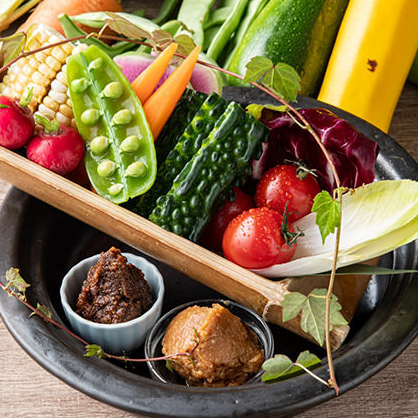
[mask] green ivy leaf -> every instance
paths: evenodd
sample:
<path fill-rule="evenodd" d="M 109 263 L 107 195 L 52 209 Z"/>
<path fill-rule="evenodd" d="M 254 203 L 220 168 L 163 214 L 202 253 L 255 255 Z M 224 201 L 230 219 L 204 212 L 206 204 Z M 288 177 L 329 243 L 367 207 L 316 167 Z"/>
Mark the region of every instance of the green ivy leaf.
<path fill-rule="evenodd" d="M 315 221 L 319 228 L 321 235 L 323 244 L 326 238 L 329 234 L 334 232 L 336 228 L 340 226 L 341 220 L 341 207 L 340 203 L 336 200 L 332 199 L 331 195 L 327 191 L 323 191 L 316 195 L 314 199 L 314 203 L 312 207 L 312 212 L 316 213 L 316 217 Z"/>
<path fill-rule="evenodd" d="M 98 345 L 94 344 L 90 345 L 86 345 L 85 347 L 86 349 L 86 353 L 84 355 L 84 357 L 95 357 L 102 358 L 104 354 L 104 352 L 102 348 Z"/>
<path fill-rule="evenodd" d="M 248 113 L 252 115 L 255 118 L 259 120 L 260 119 L 262 115 L 263 109 L 267 109 L 283 113 L 287 111 L 288 107 L 289 106 L 283 105 L 274 106 L 276 105 L 271 105 L 249 104 L 246 109 Z"/>
<path fill-rule="evenodd" d="M 51 319 L 52 317 L 52 311 L 47 307 L 38 303 L 37 304 L 37 310 L 43 314 L 48 318 Z M 39 314 L 37 312 L 33 312 L 28 316 L 31 317 Z M 49 322 L 47 321 L 43 318 L 45 322 Z"/>
<path fill-rule="evenodd" d="M 326 289 L 314 289 L 307 297 L 297 292 L 293 292 L 285 296 L 281 305 L 283 309 L 283 321 L 287 321 L 295 317 L 301 312 L 301 327 L 303 331 L 311 335 L 317 341 L 320 346 L 324 345 L 325 331 L 326 305 Z M 334 326 L 345 325 L 347 322 L 341 313 L 341 307 L 336 296 L 332 294 L 330 305 L 330 331 Z"/>
<path fill-rule="evenodd" d="M 178 45 L 178 50 L 177 50 L 179 54 L 188 55 L 192 52 L 196 45 L 193 39 L 189 36 L 185 34 L 178 34 L 174 39 L 174 40 Z"/>
<path fill-rule="evenodd" d="M 5 276 L 7 283 L 5 287 L 7 289 L 8 287 L 12 294 L 22 299 L 22 300 L 26 300 L 26 296 L 25 293 L 27 288 L 30 287 L 30 284 L 26 283 L 20 274 L 19 269 L 15 268 L 11 268 L 7 270 Z"/>
<path fill-rule="evenodd" d="M 281 380 L 287 379 L 304 372 L 304 371 L 297 363 L 309 369 L 318 365 L 322 362 L 317 356 L 307 351 L 303 351 L 298 357 L 297 362 L 292 362 L 289 357 L 279 354 L 265 361 L 262 366 L 264 372 L 262 376 L 262 381 Z"/>
<path fill-rule="evenodd" d="M 243 83 L 257 82 L 265 76 L 267 72 L 273 69 L 273 64 L 271 60 L 265 57 L 260 56 L 256 56 L 251 59 L 246 65 L 247 70 L 244 76 Z"/>
<path fill-rule="evenodd" d="M 26 37 L 24 33 L 19 32 L 5 38 L 0 38 L 0 44 L 1 46 L 0 51 L 2 58 L 2 66 L 7 64 L 14 59 L 19 56 L 19 55 L 23 50 L 26 41 Z"/>
<path fill-rule="evenodd" d="M 147 39 L 155 48 L 155 44 L 152 35 L 148 32 L 144 30 L 139 28 L 135 25 L 126 19 L 120 16 L 115 13 L 110 12 L 106 12 L 106 15 L 109 16 L 108 25 L 110 28 L 119 34 L 126 36 L 126 37 L 138 40 L 143 39 Z"/>
<path fill-rule="evenodd" d="M 296 101 L 298 91 L 300 90 L 300 77 L 294 68 L 285 63 L 278 63 L 274 66 L 271 60 L 265 57 L 258 56 L 253 58 L 246 65 L 247 70 L 244 76 L 243 83 L 257 82 L 261 83 L 282 98 L 289 102 Z"/>
<path fill-rule="evenodd" d="M 172 34 L 166 31 L 162 30 L 156 30 L 152 32 L 152 36 L 154 41 L 156 45 L 164 49 L 165 48 L 170 44 L 173 42 L 173 38 Z"/>

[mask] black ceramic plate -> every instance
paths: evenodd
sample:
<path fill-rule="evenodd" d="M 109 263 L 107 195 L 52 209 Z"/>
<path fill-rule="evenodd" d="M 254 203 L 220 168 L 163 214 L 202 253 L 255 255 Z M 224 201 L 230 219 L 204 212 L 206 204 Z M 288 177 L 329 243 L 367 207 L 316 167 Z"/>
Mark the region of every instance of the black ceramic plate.
<path fill-rule="evenodd" d="M 123 409 L 149 416 L 180 417 L 280 417 L 288 416 L 334 397 L 334 393 L 307 375 L 302 375 L 284 382 L 270 384 L 256 383 L 241 387 L 222 389 L 187 388 L 179 385 L 168 385 L 152 381 L 145 365 L 134 369 L 95 358 L 87 359 L 83 357 L 84 347 L 65 333 L 35 317 L 28 319 L 28 311 L 23 305 L 1 292 L 0 297 L 0 313 L 8 329 L 21 346 L 39 363 L 52 373 L 77 389 L 97 399 Z M 124 251 L 136 251 L 35 199 L 13 188 L 4 203 L 0 215 L 0 275 L 12 266 L 20 268 L 22 276 L 33 285 L 28 292 L 29 301 L 34 305 L 38 302 L 53 308 L 54 314 L 65 323 L 58 292 L 62 277 L 71 266 L 83 258 L 107 249 L 111 245 L 119 246 Z M 418 333 L 418 281 L 408 274 L 399 276 L 372 279 L 352 322 L 352 329 L 346 341 L 335 355 L 336 374 L 341 392 L 345 392 L 380 370 L 398 355 Z M 378 179 L 418 178 L 418 166 L 410 156 L 392 139 L 367 123 L 336 109 L 331 109 L 355 125 L 362 132 L 378 142 L 381 148 L 376 169 Z M 166 266 L 154 260 L 164 275 L 166 287 L 165 312 L 177 305 L 191 300 L 218 297 L 216 293 Z M 300 351 L 308 349 L 323 357 L 323 351 L 286 331 L 273 326 L 276 351 L 295 357 Z M 384 265 L 402 269 L 417 268 L 417 241 L 383 258 Z M 254 90 L 226 89 L 225 96 L 243 102 L 261 102 L 267 98 Z M 300 98 L 299 106 L 317 106 L 318 102 L 311 99 Z M 322 378 L 327 379 L 327 368 L 325 364 L 316 371 Z M 138 356 L 144 355 L 140 352 L 134 353 Z"/>

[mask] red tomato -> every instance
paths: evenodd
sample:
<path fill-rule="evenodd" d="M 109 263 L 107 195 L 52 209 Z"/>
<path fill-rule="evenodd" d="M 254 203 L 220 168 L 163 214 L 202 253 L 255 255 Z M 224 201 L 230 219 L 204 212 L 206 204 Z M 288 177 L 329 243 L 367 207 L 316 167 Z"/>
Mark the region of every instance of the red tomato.
<path fill-rule="evenodd" d="M 283 215 L 287 202 L 287 210 L 289 222 L 293 222 L 311 212 L 314 197 L 321 191 L 314 176 L 310 173 L 301 171 L 294 165 L 278 165 L 267 171 L 262 177 L 258 183 L 256 188 L 256 192 L 254 198 L 257 207 L 268 207 L 277 211 Z"/>
<path fill-rule="evenodd" d="M 210 223 L 201 238 L 200 242 L 204 246 L 214 250 L 220 250 L 222 247 L 222 238 L 225 230 L 230 222 L 238 215 L 246 210 L 254 207 L 254 203 L 251 197 L 236 187 L 232 187 L 235 194 L 235 199 L 232 201 L 227 200 L 221 207 L 219 211 L 214 215 Z"/>
<path fill-rule="evenodd" d="M 293 256 L 296 249 L 296 243 L 288 245 L 282 233 L 282 215 L 271 209 L 264 207 L 250 209 L 239 215 L 231 221 L 226 230 L 223 237 L 223 250 L 226 258 L 245 268 L 257 269 L 269 267 L 269 266 L 290 261 Z M 292 234 L 294 231 L 291 225 L 289 225 L 289 230 Z"/>

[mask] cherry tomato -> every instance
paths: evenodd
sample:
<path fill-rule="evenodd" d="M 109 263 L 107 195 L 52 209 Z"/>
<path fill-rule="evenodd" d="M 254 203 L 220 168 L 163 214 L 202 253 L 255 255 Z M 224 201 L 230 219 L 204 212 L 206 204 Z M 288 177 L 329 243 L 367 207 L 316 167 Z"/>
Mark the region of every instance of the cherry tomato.
<path fill-rule="evenodd" d="M 296 243 L 288 245 L 282 232 L 282 215 L 275 211 L 266 207 L 249 209 L 236 217 L 231 221 L 226 230 L 223 237 L 223 250 L 226 258 L 245 268 L 256 269 L 265 268 L 275 264 L 283 263 L 291 260 L 296 249 Z M 288 229 L 291 233 L 295 232 L 290 224 Z"/>
<path fill-rule="evenodd" d="M 311 212 L 314 197 L 319 193 L 320 189 L 315 177 L 310 173 L 303 169 L 299 168 L 294 165 L 278 165 L 267 171 L 262 177 L 258 183 L 256 188 L 256 192 L 254 198 L 257 207 L 268 207 L 277 211 L 283 215 L 287 202 L 287 210 L 289 222 L 293 222 Z"/>
<path fill-rule="evenodd" d="M 200 243 L 205 246 L 213 250 L 221 250 L 222 246 L 222 238 L 225 230 L 230 222 L 238 215 L 246 210 L 247 210 L 255 206 L 252 198 L 237 187 L 232 187 L 235 194 L 235 199 L 232 201 L 227 200 L 213 217 L 201 238 Z"/>

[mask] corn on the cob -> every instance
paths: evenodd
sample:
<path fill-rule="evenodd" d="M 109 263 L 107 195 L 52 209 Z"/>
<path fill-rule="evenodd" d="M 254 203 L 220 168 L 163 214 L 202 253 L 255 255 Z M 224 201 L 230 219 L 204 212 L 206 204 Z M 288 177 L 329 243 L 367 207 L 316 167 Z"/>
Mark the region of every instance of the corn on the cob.
<path fill-rule="evenodd" d="M 11 66 L 0 84 L 0 94 L 6 95 L 10 97 L 20 99 L 28 87 L 33 87 L 33 96 L 29 108 L 40 113 L 53 116 L 62 124 L 75 126 L 75 122 L 71 104 L 69 97 L 66 73 L 66 60 L 73 52 L 75 47 L 68 43 L 44 50 L 19 60 Z M 46 45 L 58 42 L 64 38 L 58 33 L 44 25 L 39 25 L 30 36 L 25 46 L 25 51 L 32 51 Z"/>

